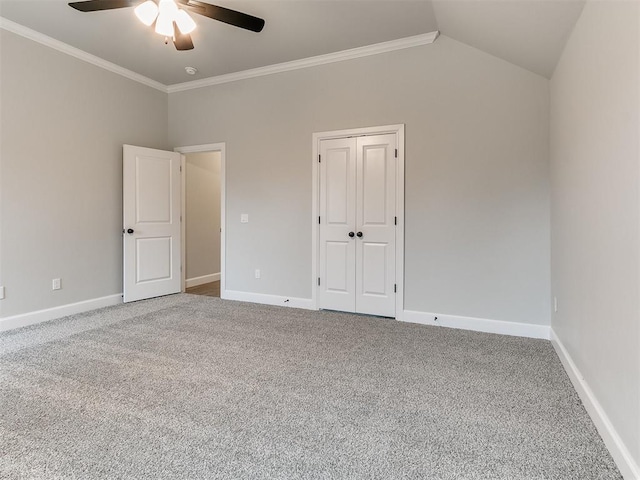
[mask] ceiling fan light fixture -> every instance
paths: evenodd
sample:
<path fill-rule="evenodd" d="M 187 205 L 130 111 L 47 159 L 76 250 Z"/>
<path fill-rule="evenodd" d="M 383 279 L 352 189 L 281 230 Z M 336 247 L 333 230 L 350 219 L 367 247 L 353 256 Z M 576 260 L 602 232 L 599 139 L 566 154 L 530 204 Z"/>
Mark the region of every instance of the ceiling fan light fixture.
<path fill-rule="evenodd" d="M 159 0 L 159 9 L 160 15 L 164 14 L 169 15 L 170 18 L 175 19 L 178 11 L 178 8 L 174 0 Z"/>
<path fill-rule="evenodd" d="M 152 0 L 148 0 L 135 8 L 134 12 L 138 19 L 144 24 L 150 27 L 156 19 L 158 15 L 159 10 L 157 4 Z"/>
<path fill-rule="evenodd" d="M 196 26 L 195 22 L 185 10 L 179 9 L 175 17 L 175 21 L 179 29 L 182 34 L 189 34 L 195 30 Z"/>
<path fill-rule="evenodd" d="M 174 37 L 174 31 L 173 24 L 176 18 L 178 12 L 178 8 L 173 0 L 159 0 L 159 13 L 156 21 L 155 32 L 165 37 Z"/>
<path fill-rule="evenodd" d="M 171 16 L 167 14 L 160 11 L 156 21 L 155 32 L 163 36 L 168 37 L 173 37 L 174 33 L 173 28 L 173 20 Z"/>

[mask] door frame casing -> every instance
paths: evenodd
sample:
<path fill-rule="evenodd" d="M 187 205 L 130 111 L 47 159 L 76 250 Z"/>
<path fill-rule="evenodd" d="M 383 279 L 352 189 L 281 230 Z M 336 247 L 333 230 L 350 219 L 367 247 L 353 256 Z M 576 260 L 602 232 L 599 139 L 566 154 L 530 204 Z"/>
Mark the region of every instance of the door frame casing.
<path fill-rule="evenodd" d="M 318 157 L 320 150 L 320 141 L 325 140 L 339 138 L 389 134 L 396 134 L 398 153 L 396 175 L 396 209 L 397 223 L 395 240 L 396 244 L 395 259 L 396 257 L 395 282 L 397 286 L 395 308 L 395 320 L 403 321 L 404 301 L 404 211 L 405 155 L 404 124 L 393 125 L 369 127 L 321 132 L 313 133 L 312 138 L 312 273 L 311 281 L 312 291 L 312 309 L 319 310 L 317 281 L 319 269 L 319 237 L 320 231 L 318 223 L 319 207 L 319 185 L 320 177 Z"/>
<path fill-rule="evenodd" d="M 182 154 L 181 161 L 181 214 L 182 218 L 181 227 L 182 244 L 181 249 L 181 261 L 182 265 L 181 278 L 181 291 L 184 293 L 186 289 L 186 158 L 186 154 L 191 153 L 214 152 L 220 152 L 221 161 L 220 170 L 220 223 L 221 227 L 220 242 L 220 298 L 226 298 L 225 279 L 226 264 L 225 260 L 226 256 L 226 224 L 225 220 L 226 214 L 226 177 L 225 172 L 226 152 L 226 143 L 217 143 L 177 147 L 173 150 Z"/>

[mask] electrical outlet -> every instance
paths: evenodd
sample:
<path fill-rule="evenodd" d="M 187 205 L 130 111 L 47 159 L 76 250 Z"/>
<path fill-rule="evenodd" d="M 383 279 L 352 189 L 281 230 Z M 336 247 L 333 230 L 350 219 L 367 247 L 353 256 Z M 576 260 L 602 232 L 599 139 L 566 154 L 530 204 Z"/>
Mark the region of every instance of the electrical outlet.
<path fill-rule="evenodd" d="M 558 302 L 557 297 L 554 296 L 554 312 L 557 312 L 558 310 Z"/>
<path fill-rule="evenodd" d="M 52 280 L 52 290 L 57 290 L 61 289 L 61 279 L 59 278 L 57 278 Z"/>
<path fill-rule="evenodd" d="M 261 277 L 261 273 L 259 269 L 256 269 L 255 272 L 255 277 L 256 279 L 260 279 Z"/>
<path fill-rule="evenodd" d="M 0 300 L 4 299 L 5 297 L 5 288 L 4 286 L 0 286 Z"/>
<path fill-rule="evenodd" d="M 249 215 L 247 214 L 241 214 L 241 220 L 240 218 L 241 223 L 248 223 L 249 221 Z"/>

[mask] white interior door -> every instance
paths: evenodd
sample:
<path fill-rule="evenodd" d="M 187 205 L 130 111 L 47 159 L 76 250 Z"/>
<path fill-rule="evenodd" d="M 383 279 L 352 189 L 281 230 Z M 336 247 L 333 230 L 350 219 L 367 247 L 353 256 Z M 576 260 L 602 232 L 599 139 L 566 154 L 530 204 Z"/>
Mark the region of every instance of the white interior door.
<path fill-rule="evenodd" d="M 391 134 L 324 140 L 320 142 L 319 229 L 319 274 L 318 299 L 320 308 L 393 317 L 395 313 L 395 254 L 396 176 L 397 172 L 395 160 L 396 146 L 396 135 Z"/>
<path fill-rule="evenodd" d="M 164 151 L 127 145 L 123 146 L 123 224 L 124 272 L 123 301 L 127 302 L 180 292 L 181 284 L 181 238 L 180 153 Z"/>
<path fill-rule="evenodd" d="M 391 317 L 395 317 L 395 240 L 396 164 L 395 160 L 396 142 L 396 135 L 377 135 L 357 138 L 357 153 L 356 224 L 358 229 L 356 239 L 356 312 Z"/>
<path fill-rule="evenodd" d="M 356 142 L 354 138 L 325 140 L 321 142 L 320 156 L 320 268 L 319 301 L 322 308 L 344 311 L 355 312 L 356 307 L 355 300 L 355 270 L 356 178 Z"/>

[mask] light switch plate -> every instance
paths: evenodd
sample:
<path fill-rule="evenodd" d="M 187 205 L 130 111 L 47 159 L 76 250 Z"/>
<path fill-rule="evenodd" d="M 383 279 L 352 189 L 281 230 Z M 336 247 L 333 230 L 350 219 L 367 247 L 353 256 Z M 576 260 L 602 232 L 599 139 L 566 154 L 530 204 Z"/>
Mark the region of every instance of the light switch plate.
<path fill-rule="evenodd" d="M 241 214 L 241 220 L 240 218 L 241 223 L 247 223 L 249 222 L 249 218 L 248 214 Z"/>

